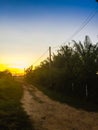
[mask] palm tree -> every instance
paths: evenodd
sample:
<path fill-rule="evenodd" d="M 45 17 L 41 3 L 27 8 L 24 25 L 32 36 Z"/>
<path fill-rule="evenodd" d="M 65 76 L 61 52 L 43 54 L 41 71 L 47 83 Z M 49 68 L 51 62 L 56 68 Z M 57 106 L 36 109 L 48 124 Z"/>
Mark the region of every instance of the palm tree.
<path fill-rule="evenodd" d="M 85 84 L 86 91 L 85 92 L 89 91 L 88 92 L 88 94 L 91 94 L 91 92 L 94 88 L 94 85 L 97 80 L 97 77 L 96 72 L 98 72 L 98 43 L 97 43 L 93 45 L 89 37 L 90 36 L 85 36 L 85 40 L 83 44 L 81 42 L 77 43 L 76 41 L 72 41 L 74 42 L 75 52 L 79 55 L 81 62 L 81 74 L 79 75 L 82 75 L 80 80 L 81 80 L 81 82 Z M 96 89 L 96 84 L 95 87 Z M 86 95 L 87 97 L 87 94 Z"/>

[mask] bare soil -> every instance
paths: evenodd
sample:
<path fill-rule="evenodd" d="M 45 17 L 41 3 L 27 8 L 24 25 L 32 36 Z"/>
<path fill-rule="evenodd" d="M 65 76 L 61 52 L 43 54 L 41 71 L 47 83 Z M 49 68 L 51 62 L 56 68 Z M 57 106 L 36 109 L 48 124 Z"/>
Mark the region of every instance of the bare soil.
<path fill-rule="evenodd" d="M 24 95 L 21 102 L 22 102 L 24 110 L 26 111 L 30 118 L 35 128 L 35 130 L 98 130 L 98 113 L 83 111 L 85 110 L 80 110 L 72 107 L 65 104 L 60 103 L 56 101 L 51 100 L 48 96 L 45 95 L 35 87 L 31 85 L 25 85 L 23 86 L 24 90 Z"/>

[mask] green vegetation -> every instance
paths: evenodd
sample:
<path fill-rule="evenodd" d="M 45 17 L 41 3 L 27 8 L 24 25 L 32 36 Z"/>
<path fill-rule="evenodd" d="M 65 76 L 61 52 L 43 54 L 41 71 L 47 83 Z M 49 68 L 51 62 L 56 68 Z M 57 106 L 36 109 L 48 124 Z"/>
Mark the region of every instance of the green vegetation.
<path fill-rule="evenodd" d="M 11 73 L 7 71 L 3 72 L 0 72 L 0 130 L 33 130 L 33 129 L 27 115 L 26 114 L 23 110 L 21 106 L 21 105 L 20 101 L 23 94 L 23 91 L 21 86 L 20 83 L 16 82 L 11 75 Z"/>
<path fill-rule="evenodd" d="M 81 97 L 77 98 L 73 96 L 67 96 L 66 94 L 62 94 L 62 92 L 53 91 L 50 89 L 44 86 L 42 86 L 33 82 L 33 86 L 34 84 L 39 90 L 43 91 L 43 93 L 50 97 L 52 99 L 56 101 L 58 101 L 62 103 L 65 103 L 71 106 L 79 109 L 83 109 L 90 112 L 98 112 L 98 104 L 92 102 L 87 100 L 86 98 L 86 100 L 84 99 L 79 98 Z"/>
<path fill-rule="evenodd" d="M 26 71 L 25 79 L 29 82 L 33 84 L 38 84 L 39 86 L 43 86 L 43 90 L 46 90 L 53 95 L 57 95 L 63 99 L 64 97 L 64 101 L 74 105 L 75 106 L 74 102 L 75 104 L 76 100 L 80 105 L 82 108 L 82 102 L 86 104 L 90 102 L 92 102 L 92 104 L 98 104 L 98 74 L 97 76 L 98 70 L 98 43 L 94 44 L 93 45 L 89 38 L 90 37 L 86 36 L 84 42 L 84 43 L 73 41 L 69 44 L 64 46 L 61 46 L 57 52 L 58 53 L 53 55 L 51 65 L 51 69 L 49 66 L 50 62 L 49 59 L 44 60 L 46 61 L 41 62 L 40 66 L 39 66 L 34 70 L 32 70 L 32 67 L 29 67 Z M 89 105 L 88 105 L 89 107 L 91 106 Z"/>

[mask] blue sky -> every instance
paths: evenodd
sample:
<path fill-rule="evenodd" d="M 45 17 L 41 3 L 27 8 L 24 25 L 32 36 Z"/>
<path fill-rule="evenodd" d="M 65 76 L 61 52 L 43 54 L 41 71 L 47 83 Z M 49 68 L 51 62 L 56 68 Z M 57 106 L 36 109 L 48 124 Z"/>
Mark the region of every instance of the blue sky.
<path fill-rule="evenodd" d="M 0 60 L 1 64 L 6 64 L 10 65 L 13 64 L 13 67 L 16 63 L 18 67 L 19 66 L 24 65 L 29 65 L 36 61 L 44 51 L 48 49 L 49 46 L 53 47 L 52 48 L 56 46 L 61 45 L 80 27 L 83 22 L 96 6 L 98 7 L 98 2 L 97 4 L 95 0 L 0 0 Z M 84 40 L 85 35 L 89 35 L 94 43 L 98 41 L 98 12 L 95 16 L 83 30 L 74 37 L 72 38 L 78 41 L 79 40 Z"/>

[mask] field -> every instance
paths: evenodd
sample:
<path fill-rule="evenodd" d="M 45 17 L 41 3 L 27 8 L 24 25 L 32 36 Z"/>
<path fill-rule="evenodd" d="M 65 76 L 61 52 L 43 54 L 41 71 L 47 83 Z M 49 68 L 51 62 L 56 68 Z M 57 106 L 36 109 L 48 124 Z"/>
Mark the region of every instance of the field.
<path fill-rule="evenodd" d="M 22 95 L 23 95 L 23 87 L 22 89 L 21 84 L 16 81 L 11 77 L 2 77 L 4 78 L 0 78 L 0 130 L 33 130 L 32 126 L 31 125 L 30 121 L 28 117 L 21 106 L 21 103 L 20 103 Z"/>

